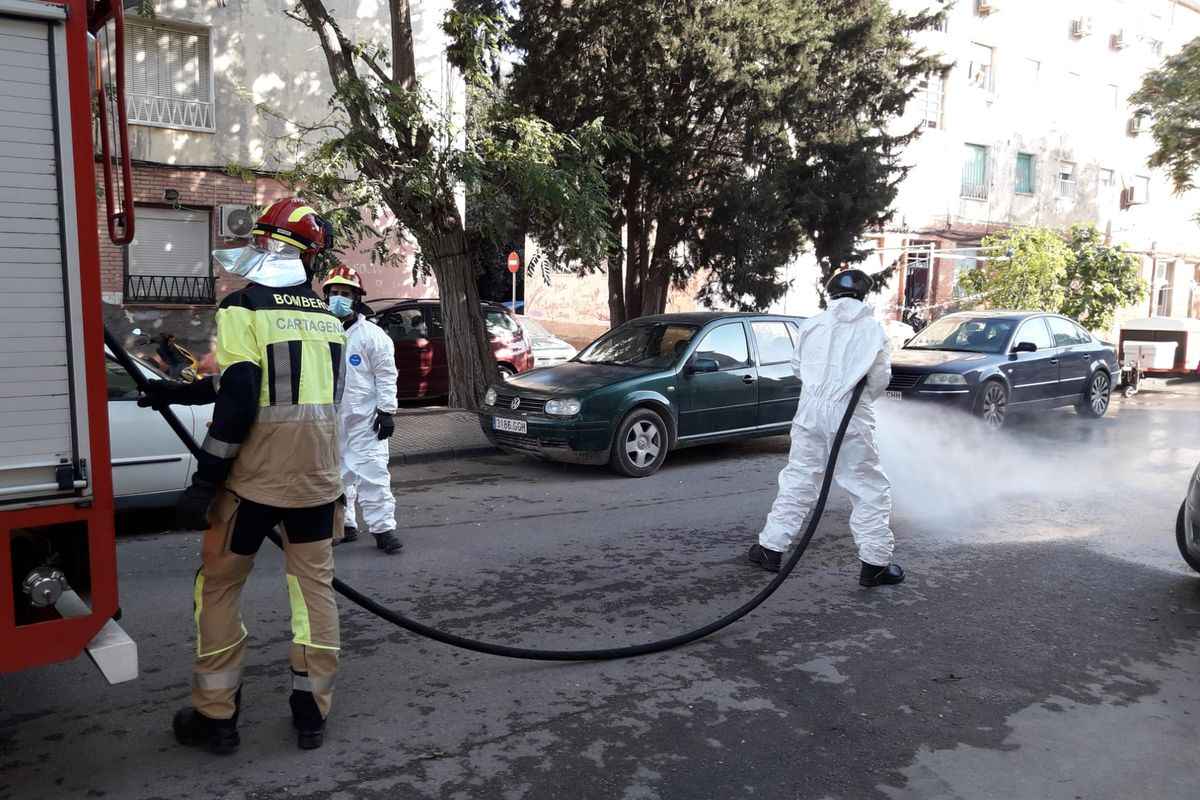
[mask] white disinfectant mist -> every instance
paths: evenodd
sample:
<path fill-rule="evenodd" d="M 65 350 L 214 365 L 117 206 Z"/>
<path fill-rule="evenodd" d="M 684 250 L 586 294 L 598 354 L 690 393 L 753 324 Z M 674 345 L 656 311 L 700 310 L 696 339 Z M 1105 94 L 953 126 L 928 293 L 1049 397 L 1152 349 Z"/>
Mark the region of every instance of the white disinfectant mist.
<path fill-rule="evenodd" d="M 892 484 L 895 513 L 939 526 L 946 523 L 963 524 L 1003 509 L 1005 503 L 1042 497 L 1060 499 L 1066 494 L 1095 490 L 1095 484 L 1081 473 L 1078 456 L 1068 458 L 1054 436 L 1043 435 L 1036 427 L 990 431 L 974 416 L 920 403 L 882 400 L 876 404 L 878 443 L 882 464 Z"/>

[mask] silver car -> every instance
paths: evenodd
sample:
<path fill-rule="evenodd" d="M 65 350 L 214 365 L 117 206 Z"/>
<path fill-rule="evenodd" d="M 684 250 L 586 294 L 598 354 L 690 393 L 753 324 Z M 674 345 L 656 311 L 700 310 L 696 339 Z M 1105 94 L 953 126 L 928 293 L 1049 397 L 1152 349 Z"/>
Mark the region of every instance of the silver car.
<path fill-rule="evenodd" d="M 106 362 L 106 374 L 113 482 L 114 504 L 117 510 L 168 506 L 173 504 L 189 483 L 196 466 L 195 460 L 160 414 L 152 409 L 139 407 L 136 402 L 139 395 L 135 381 L 109 353 Z M 212 405 L 202 406 L 171 406 L 174 412 L 196 441 L 202 441 L 212 417 Z M 146 362 L 134 359 L 146 379 L 159 379 L 167 377 Z"/>
<path fill-rule="evenodd" d="M 1200 465 L 1198 465 L 1191 478 L 1185 499 L 1181 505 L 1177 520 L 1177 543 L 1183 558 L 1195 571 L 1200 572 Z"/>
<path fill-rule="evenodd" d="M 555 336 L 539 323 L 528 317 L 522 316 L 517 319 L 530 338 L 534 361 L 534 368 L 555 365 L 569 360 L 577 354 L 577 349 L 565 341 Z"/>

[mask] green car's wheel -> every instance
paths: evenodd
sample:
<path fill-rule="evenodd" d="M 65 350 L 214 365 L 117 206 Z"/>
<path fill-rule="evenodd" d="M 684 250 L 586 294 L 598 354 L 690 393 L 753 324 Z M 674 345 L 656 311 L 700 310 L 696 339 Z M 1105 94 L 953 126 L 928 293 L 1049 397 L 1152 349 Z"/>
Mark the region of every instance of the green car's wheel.
<path fill-rule="evenodd" d="M 657 471 L 665 459 L 668 449 L 668 429 L 660 415 L 646 407 L 632 410 L 621 422 L 613 441 L 610 456 L 610 465 L 616 472 L 629 477 L 646 477 Z"/>

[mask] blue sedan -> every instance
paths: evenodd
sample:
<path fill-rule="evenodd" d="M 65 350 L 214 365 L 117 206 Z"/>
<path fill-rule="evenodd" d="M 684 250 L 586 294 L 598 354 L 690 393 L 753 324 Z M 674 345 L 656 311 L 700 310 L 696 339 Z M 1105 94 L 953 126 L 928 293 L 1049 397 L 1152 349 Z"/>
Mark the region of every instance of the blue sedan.
<path fill-rule="evenodd" d="M 1073 405 L 1082 416 L 1097 418 L 1103 416 L 1109 405 L 1114 378 L 1120 374 L 1114 346 L 1100 341 L 1074 321 L 1058 315 L 1036 312 L 981 311 L 950 314 L 928 326 L 892 356 L 893 372 L 887 391 L 888 397 L 938 402 L 978 414 L 989 428 L 1001 428 L 1011 410 Z"/>

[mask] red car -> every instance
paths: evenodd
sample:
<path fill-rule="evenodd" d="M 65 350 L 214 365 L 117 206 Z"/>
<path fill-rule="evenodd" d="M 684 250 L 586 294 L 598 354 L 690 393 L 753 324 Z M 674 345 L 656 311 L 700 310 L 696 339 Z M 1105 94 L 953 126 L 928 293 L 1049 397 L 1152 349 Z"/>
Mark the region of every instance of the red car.
<path fill-rule="evenodd" d="M 395 355 L 398 372 L 398 396 L 402 399 L 445 397 L 449 394 L 449 376 L 440 301 L 436 299 L 371 299 L 372 319 L 388 334 L 395 344 Z M 514 315 L 501 304 L 485 302 L 482 307 L 497 364 L 503 378 L 530 370 L 534 362 L 530 340 Z"/>

